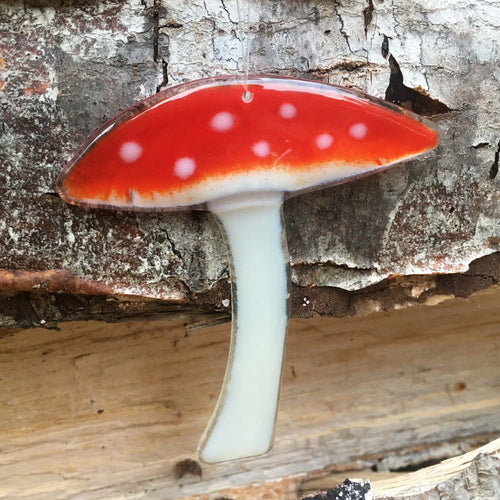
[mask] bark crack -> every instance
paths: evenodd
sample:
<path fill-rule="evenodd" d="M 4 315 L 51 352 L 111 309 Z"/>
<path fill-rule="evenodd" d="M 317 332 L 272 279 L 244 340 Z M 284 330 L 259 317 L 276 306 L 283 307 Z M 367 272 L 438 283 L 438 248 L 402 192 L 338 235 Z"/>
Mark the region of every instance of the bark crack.
<path fill-rule="evenodd" d="M 500 142 L 499 140 L 497 149 L 495 153 L 494 160 L 491 166 L 489 174 L 491 180 L 495 179 L 498 173 L 499 168 L 500 150 Z"/>
<path fill-rule="evenodd" d="M 168 72 L 168 61 L 164 58 L 163 57 L 161 61 L 162 69 L 162 80 L 160 84 L 157 87 L 156 91 L 158 92 L 163 88 L 164 88 L 168 85 L 169 81 Z"/>
<path fill-rule="evenodd" d="M 382 55 L 389 61 L 390 71 L 390 75 L 389 84 L 386 90 L 385 100 L 394 103 L 421 115 L 428 116 L 449 112 L 450 108 L 445 104 L 436 99 L 434 99 L 422 88 L 413 89 L 404 85 L 404 78 L 398 62 L 394 56 L 390 53 L 388 37 L 384 35 L 384 37 L 381 48 Z"/>
<path fill-rule="evenodd" d="M 160 11 L 162 4 L 162 0 L 154 0 L 153 7 L 152 17 L 153 31 L 153 59 L 156 64 L 158 62 L 159 46 L 159 27 Z"/>
<path fill-rule="evenodd" d="M 373 19 L 374 5 L 372 0 L 368 0 L 368 5 L 363 11 L 364 25 L 365 33 L 365 37 L 367 37 L 368 30 L 371 23 Z"/>
<path fill-rule="evenodd" d="M 181 262 L 184 268 L 188 267 L 185 260 L 183 255 L 182 254 L 177 248 L 175 243 L 171 237 L 170 236 L 167 230 L 165 230 L 165 236 L 170 246 L 172 252 Z"/>
<path fill-rule="evenodd" d="M 221 0 L 221 3 L 223 8 L 227 15 L 228 19 L 231 23 L 235 25 L 239 23 L 235 21 L 231 18 L 231 16 L 229 10 L 226 5 L 225 0 Z"/>
<path fill-rule="evenodd" d="M 353 51 L 350 44 L 349 37 L 347 34 L 344 21 L 340 12 L 339 9 L 342 5 L 339 0 L 334 0 L 334 7 L 335 13 L 340 23 L 340 32 L 344 38 L 346 42 L 348 49 L 350 53 L 353 53 Z"/>
<path fill-rule="evenodd" d="M 152 14 L 153 46 L 153 60 L 157 65 L 161 71 L 161 81 L 156 88 L 156 92 L 158 92 L 163 88 L 167 86 L 169 82 L 168 71 L 168 58 L 160 54 L 160 31 L 162 27 L 172 27 L 172 25 L 166 24 L 164 26 L 160 25 L 161 12 L 163 8 L 162 0 L 153 0 Z M 178 28 L 182 26 L 174 23 L 173 27 Z M 142 3 L 144 6 L 145 2 Z"/>

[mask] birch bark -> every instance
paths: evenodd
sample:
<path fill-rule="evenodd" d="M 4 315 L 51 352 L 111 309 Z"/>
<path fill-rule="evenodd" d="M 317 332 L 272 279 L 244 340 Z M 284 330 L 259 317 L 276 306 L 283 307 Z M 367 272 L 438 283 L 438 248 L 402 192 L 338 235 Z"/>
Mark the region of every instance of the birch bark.
<path fill-rule="evenodd" d="M 87 212 L 64 205 L 54 194 L 54 181 L 62 166 L 91 132 L 122 109 L 168 85 L 217 74 L 243 72 L 242 41 L 245 36 L 249 47 L 248 71 L 311 78 L 357 88 L 428 115 L 440 129 L 441 145 L 429 156 L 356 183 L 300 196 L 285 203 L 285 211 L 294 285 L 293 315 L 354 314 L 416 302 L 439 301 L 442 296 L 463 295 L 498 282 L 498 253 L 500 246 L 498 167 L 500 140 L 499 3 L 493 0 L 427 1 L 338 0 L 282 1 L 246 0 L 250 17 L 239 25 L 235 0 L 168 0 L 31 1 L 9 0 L 0 4 L 0 249 L 1 325 L 24 326 L 40 324 L 45 314 L 49 323 L 78 316 L 78 306 L 50 307 L 45 295 L 5 301 L 14 292 L 65 292 L 73 294 L 120 294 L 162 299 L 174 307 L 227 312 L 227 263 L 215 222 L 205 213 L 128 214 L 102 211 Z M 469 273 L 466 285 L 456 288 L 456 273 L 463 273 L 472 261 L 484 271 Z M 27 299 L 34 316 L 20 322 L 17 310 L 25 308 Z M 83 298 L 83 317 L 92 317 L 90 299 Z M 359 289 L 370 299 L 354 307 Z M 378 283 L 390 276 L 411 277 L 406 280 Z M 401 291 L 397 297 L 386 298 L 390 286 Z M 110 309 L 108 318 L 121 316 L 121 308 Z M 435 273 L 453 275 L 447 282 L 435 277 Z M 159 301 L 155 311 L 164 311 Z"/>

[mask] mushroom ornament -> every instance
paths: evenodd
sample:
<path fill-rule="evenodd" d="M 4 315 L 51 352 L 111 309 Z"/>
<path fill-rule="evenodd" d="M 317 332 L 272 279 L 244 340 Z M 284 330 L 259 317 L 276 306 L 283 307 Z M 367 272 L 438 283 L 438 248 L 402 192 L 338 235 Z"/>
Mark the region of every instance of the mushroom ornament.
<path fill-rule="evenodd" d="M 245 78 L 232 76 L 200 80 L 167 89 L 126 110 L 97 131 L 66 166 L 58 179 L 58 192 L 66 202 L 82 206 L 130 210 L 208 209 L 217 216 L 228 244 L 231 265 L 233 317 L 230 352 L 222 389 L 213 415 L 201 440 L 198 452 L 201 460 L 211 463 L 259 455 L 268 451 L 272 444 L 279 392 L 287 320 L 288 282 L 288 263 L 281 211 L 283 198 L 308 190 L 350 180 L 379 170 L 432 149 L 438 144 L 437 134 L 431 125 L 418 117 L 385 102 L 344 88 L 303 80 L 262 76 Z"/>

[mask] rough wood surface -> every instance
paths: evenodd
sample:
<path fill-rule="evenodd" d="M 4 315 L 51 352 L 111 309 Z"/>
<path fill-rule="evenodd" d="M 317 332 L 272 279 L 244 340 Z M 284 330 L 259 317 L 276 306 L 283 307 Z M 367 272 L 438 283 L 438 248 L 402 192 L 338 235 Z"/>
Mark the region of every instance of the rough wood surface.
<path fill-rule="evenodd" d="M 433 466 L 424 467 L 413 473 L 383 473 L 371 471 L 362 471 L 356 475 L 367 479 L 351 481 L 370 482 L 370 491 L 360 500 L 495 500 L 500 498 L 500 439 L 496 439 L 490 443 L 461 455 L 453 457 Z M 304 496 L 302 500 L 341 500 L 348 500 L 343 487 L 345 474 L 338 473 L 313 481 L 307 480 L 301 483 L 301 488 L 310 487 L 314 484 L 316 488 L 326 490 L 317 492 Z M 340 484 L 332 488 L 335 483 Z"/>
<path fill-rule="evenodd" d="M 0 287 L 6 293 L 47 290 L 70 293 L 121 294 L 168 300 L 169 306 L 227 311 L 227 262 L 224 246 L 213 220 L 206 213 L 131 214 L 83 210 L 65 205 L 54 193 L 54 181 L 60 169 L 92 131 L 123 108 L 165 86 L 200 77 L 242 71 L 241 32 L 238 28 L 235 0 L 168 0 L 5 0 L 0 5 L 0 219 Z M 429 115 L 441 131 L 441 146 L 430 155 L 371 178 L 290 199 L 284 207 L 295 288 L 294 315 L 302 315 L 308 310 L 323 314 L 345 314 L 347 308 L 326 307 L 349 293 L 374 284 L 387 277 L 464 272 L 471 262 L 500 249 L 498 178 L 500 127 L 498 56 L 499 4 L 490 0 L 463 0 L 455 2 L 385 2 L 381 0 L 311 1 L 248 0 L 250 19 L 243 27 L 248 33 L 250 71 L 299 76 L 355 87 Z M 6 326 L 38 324 L 45 318 L 31 315 L 29 304 L 45 300 L 23 294 L 1 296 L 1 325 Z M 92 317 L 92 306 L 81 308 L 79 299 L 62 304 L 50 296 L 48 306 L 57 318 Z M 321 290 L 313 301 L 302 303 L 303 291 L 313 286 Z M 162 312 L 166 306 L 149 304 L 149 311 Z M 119 318 L 121 309 L 117 306 L 108 319 Z"/>
<path fill-rule="evenodd" d="M 372 483 L 373 496 L 374 500 L 396 500 L 400 498 L 411 500 L 440 500 L 444 498 L 452 500 L 458 499 L 462 500 L 494 500 L 500 498 L 500 438 L 478 449 L 457 457 L 454 457 L 434 466 L 428 467 L 413 473 Z"/>
<path fill-rule="evenodd" d="M 341 471 L 345 477 L 358 477 L 363 470 L 393 471 L 456 455 L 494 439 L 500 432 L 500 370 L 499 291 L 479 293 L 466 300 L 450 300 L 434 307 L 423 306 L 347 319 L 321 318 L 291 321 L 275 445 L 269 456 L 198 468 L 186 459 L 195 460 L 196 444 L 213 407 L 222 381 L 229 340 L 229 324 L 192 331 L 186 330 L 183 321 L 138 321 L 115 325 L 97 322 L 67 323 L 59 331 L 27 330 L 12 331 L 0 337 L 0 390 L 4 402 L 0 407 L 0 497 L 48 499 L 188 498 L 198 494 L 204 500 L 220 498 L 290 500 L 299 497 L 302 482 Z"/>

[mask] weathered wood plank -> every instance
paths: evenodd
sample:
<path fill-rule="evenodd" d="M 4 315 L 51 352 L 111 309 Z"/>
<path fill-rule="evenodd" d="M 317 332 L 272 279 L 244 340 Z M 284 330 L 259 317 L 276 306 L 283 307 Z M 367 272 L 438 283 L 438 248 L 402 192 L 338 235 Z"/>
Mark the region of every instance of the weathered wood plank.
<path fill-rule="evenodd" d="M 478 294 L 466 300 L 452 300 L 433 307 L 418 307 L 348 319 L 321 318 L 291 321 L 275 447 L 269 455 L 256 459 L 203 467 L 201 476 L 187 473 L 180 478 L 175 465 L 188 458 L 195 459 L 195 447 L 217 396 L 222 379 L 229 338 L 229 324 L 188 332 L 181 321 L 140 321 L 115 325 L 92 322 L 61 324 L 61 331 L 17 330 L 0 337 L 0 390 L 5 402 L 0 407 L 0 497 L 49 499 L 76 498 L 175 498 L 213 492 L 209 498 L 216 498 L 221 489 L 259 483 L 274 480 L 275 500 L 289 500 L 305 474 L 338 467 L 344 470 L 405 466 L 413 459 L 441 458 L 457 452 L 457 446 L 446 448 L 444 443 L 477 435 L 463 445 L 467 447 L 500 431 L 498 387 L 500 383 L 499 292 Z"/>

